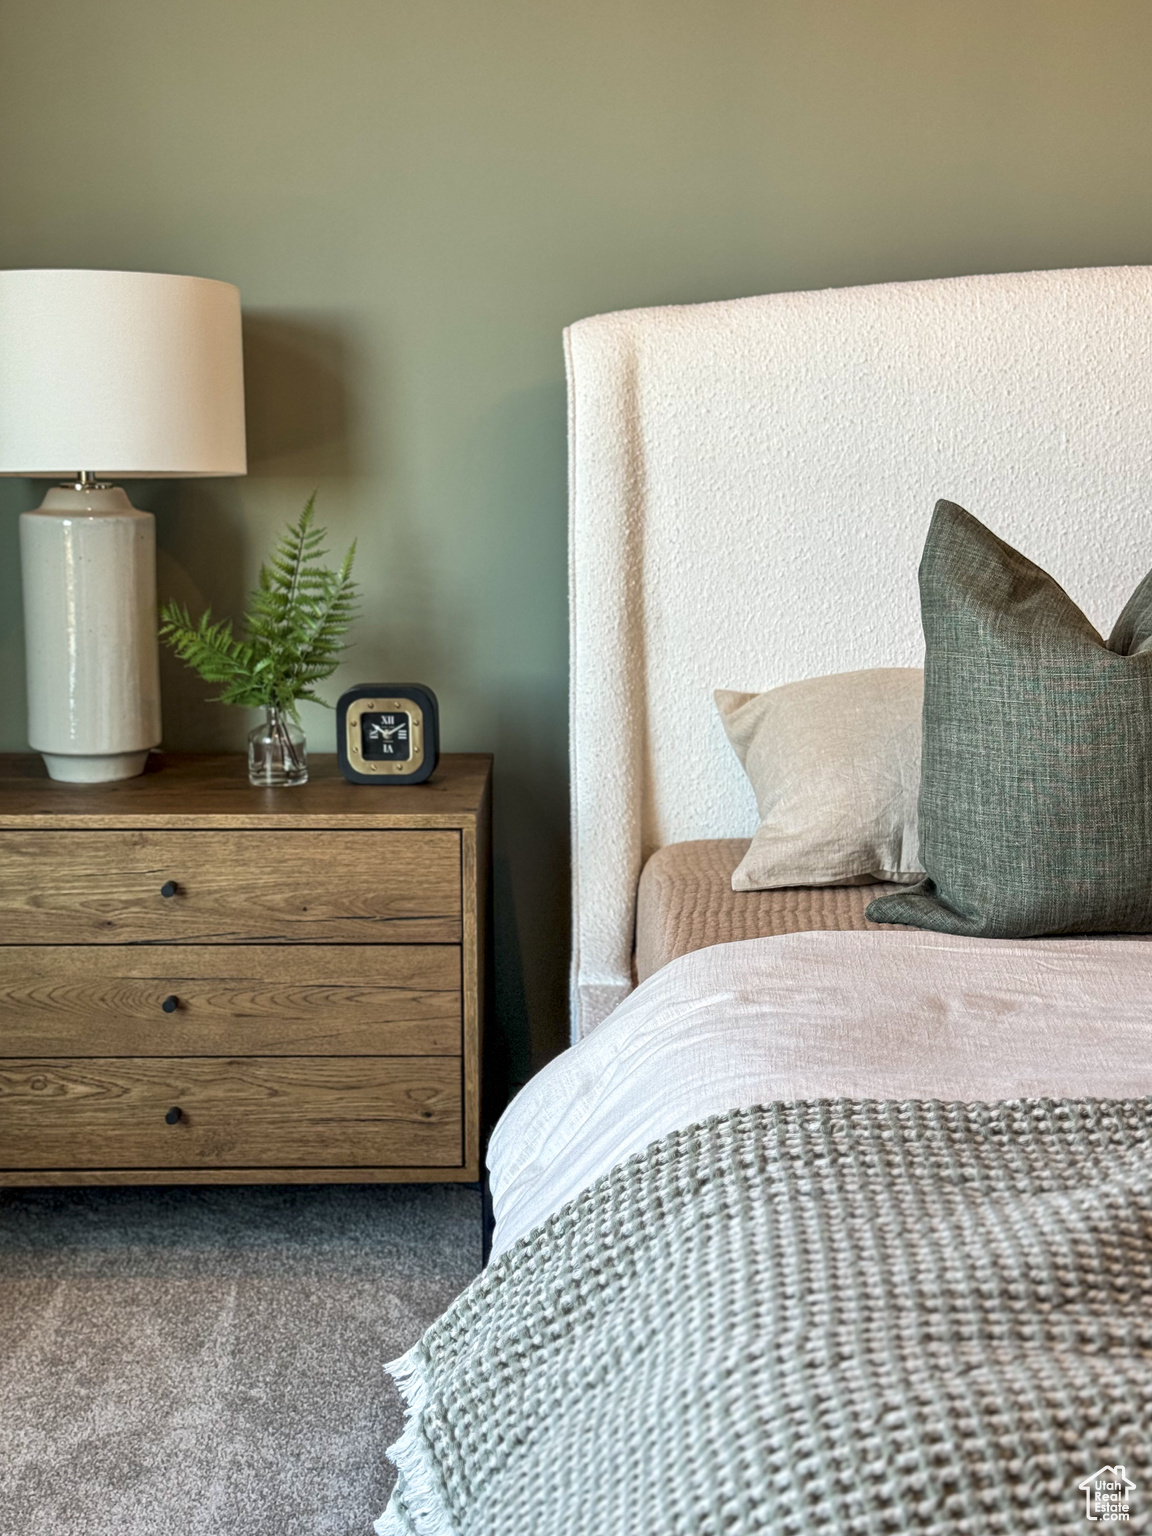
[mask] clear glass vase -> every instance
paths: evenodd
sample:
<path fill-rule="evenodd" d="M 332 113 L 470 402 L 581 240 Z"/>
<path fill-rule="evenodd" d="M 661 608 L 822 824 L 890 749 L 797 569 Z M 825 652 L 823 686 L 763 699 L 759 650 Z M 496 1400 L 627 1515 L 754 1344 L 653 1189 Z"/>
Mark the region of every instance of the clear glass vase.
<path fill-rule="evenodd" d="M 248 739 L 249 776 L 251 784 L 262 787 L 291 786 L 305 783 L 308 778 L 306 740 L 302 729 L 283 711 L 274 707 L 267 707 L 265 721 L 251 732 Z"/>

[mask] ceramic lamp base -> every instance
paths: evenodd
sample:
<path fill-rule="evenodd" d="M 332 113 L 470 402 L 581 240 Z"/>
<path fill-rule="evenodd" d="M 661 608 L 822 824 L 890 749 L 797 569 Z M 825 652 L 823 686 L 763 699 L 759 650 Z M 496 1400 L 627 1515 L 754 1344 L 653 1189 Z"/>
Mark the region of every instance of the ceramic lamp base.
<path fill-rule="evenodd" d="M 20 530 L 25 624 L 29 743 L 43 755 L 50 777 L 74 783 L 108 782 L 138 775 L 161 734 L 156 606 L 154 518 L 134 508 L 121 488 L 52 488 L 39 508 L 21 515 Z"/>
<path fill-rule="evenodd" d="M 85 756 L 42 753 L 49 776 L 55 780 L 72 783 L 103 783 L 135 777 L 143 772 L 149 752 Z"/>

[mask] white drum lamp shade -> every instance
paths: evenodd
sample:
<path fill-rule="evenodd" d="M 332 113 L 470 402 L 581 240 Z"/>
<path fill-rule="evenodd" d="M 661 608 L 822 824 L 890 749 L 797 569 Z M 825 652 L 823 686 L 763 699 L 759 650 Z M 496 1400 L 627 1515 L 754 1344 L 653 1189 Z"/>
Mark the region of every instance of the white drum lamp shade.
<path fill-rule="evenodd" d="M 43 753 L 51 776 L 88 783 L 138 774 L 160 737 L 153 518 L 133 508 L 122 490 L 100 481 L 238 475 L 246 472 L 240 296 L 234 285 L 200 278 L 150 273 L 42 269 L 0 272 L 0 475 L 68 480 L 49 492 L 40 508 L 21 516 L 30 745 Z"/>
<path fill-rule="evenodd" d="M 239 289 L 225 282 L 165 274 L 76 270 L 0 271 L 0 475 L 74 479 L 80 469 L 111 479 L 243 475 L 246 469 Z"/>

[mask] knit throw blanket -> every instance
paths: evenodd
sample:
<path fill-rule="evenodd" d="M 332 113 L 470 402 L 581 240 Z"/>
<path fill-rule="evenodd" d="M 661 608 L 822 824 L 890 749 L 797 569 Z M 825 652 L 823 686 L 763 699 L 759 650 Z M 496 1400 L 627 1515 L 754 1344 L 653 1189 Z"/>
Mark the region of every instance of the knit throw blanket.
<path fill-rule="evenodd" d="M 378 1530 L 385 1536 L 875 1536 L 1152 1531 L 1152 1100 L 978 1104 L 807 1102 L 736 1111 L 671 1136 L 610 1173 L 493 1263 L 393 1369 L 409 1401 L 409 1424 L 391 1454 L 400 1476 Z"/>

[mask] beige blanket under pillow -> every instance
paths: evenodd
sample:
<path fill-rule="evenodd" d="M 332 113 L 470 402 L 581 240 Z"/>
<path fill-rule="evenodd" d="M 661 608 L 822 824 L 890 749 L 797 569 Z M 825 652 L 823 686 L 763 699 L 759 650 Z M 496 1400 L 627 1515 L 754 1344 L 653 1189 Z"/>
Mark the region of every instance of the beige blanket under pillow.
<path fill-rule="evenodd" d="M 843 885 L 879 881 L 916 882 L 923 874 L 917 859 L 917 801 L 919 785 L 923 672 L 912 668 L 882 668 L 828 676 L 787 684 L 759 695 L 717 690 L 714 696 L 724 727 L 756 793 L 761 823 L 731 882 L 734 890 L 761 890 L 803 885 Z"/>

